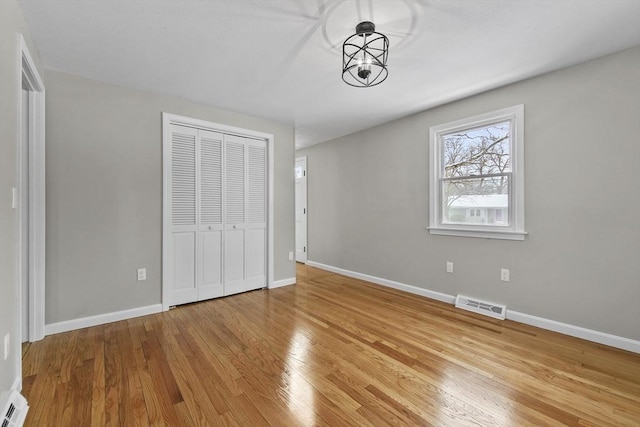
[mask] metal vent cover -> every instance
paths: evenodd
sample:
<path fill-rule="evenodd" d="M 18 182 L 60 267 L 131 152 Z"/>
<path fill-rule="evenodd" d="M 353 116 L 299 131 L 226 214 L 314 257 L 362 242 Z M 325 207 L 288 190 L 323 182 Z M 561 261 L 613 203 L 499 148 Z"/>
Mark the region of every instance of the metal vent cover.
<path fill-rule="evenodd" d="M 504 320 L 506 316 L 506 305 L 499 304 L 486 301 L 461 295 L 457 295 L 455 303 L 455 307 L 463 309 L 488 316 L 502 320 Z"/>
<path fill-rule="evenodd" d="M 26 399 L 19 393 L 13 390 L 7 394 L 6 398 L 3 402 L 2 411 L 1 427 L 19 427 L 23 425 L 29 407 L 28 407 Z"/>

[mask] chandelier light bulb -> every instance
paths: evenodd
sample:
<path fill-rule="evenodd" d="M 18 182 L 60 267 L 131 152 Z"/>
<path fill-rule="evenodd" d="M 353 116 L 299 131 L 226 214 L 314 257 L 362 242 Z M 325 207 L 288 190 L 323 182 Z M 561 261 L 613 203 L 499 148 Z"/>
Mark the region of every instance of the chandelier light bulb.
<path fill-rule="evenodd" d="M 369 57 L 364 60 L 361 58 L 358 59 L 358 69 L 357 73 L 360 78 L 364 80 L 365 80 L 370 76 L 371 72 L 371 58 Z"/>

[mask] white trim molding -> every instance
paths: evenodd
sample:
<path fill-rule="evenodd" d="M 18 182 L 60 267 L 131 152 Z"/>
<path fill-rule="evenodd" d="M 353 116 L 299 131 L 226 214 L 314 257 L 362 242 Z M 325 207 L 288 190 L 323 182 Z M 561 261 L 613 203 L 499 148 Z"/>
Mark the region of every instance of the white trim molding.
<path fill-rule="evenodd" d="M 296 284 L 296 277 L 292 277 L 292 278 L 283 279 L 275 281 L 269 286 L 269 289 L 273 289 L 277 288 Z"/>
<path fill-rule="evenodd" d="M 45 326 L 46 335 L 50 335 L 70 331 L 98 325 L 130 319 L 147 315 L 159 313 L 163 311 L 161 303 L 152 305 L 114 312 L 91 316 L 49 324 Z"/>
<path fill-rule="evenodd" d="M 22 375 L 21 377 L 20 375 L 15 378 L 11 388 L 10 390 L 20 392 L 22 391 Z"/>
<path fill-rule="evenodd" d="M 640 341 L 614 335 L 531 315 L 507 309 L 506 318 L 509 320 L 515 321 L 570 336 L 640 354 Z M 328 271 L 363 280 L 380 285 L 451 304 L 455 304 L 455 296 L 442 293 L 398 282 L 340 268 L 308 260 L 307 265 Z"/>
<path fill-rule="evenodd" d="M 45 87 L 22 34 L 18 34 L 18 82 L 25 82 L 29 95 L 29 117 L 28 156 L 29 174 L 28 178 L 29 208 L 28 218 L 30 232 L 28 244 L 29 248 L 28 261 L 29 268 L 28 301 L 29 316 L 28 323 L 28 339 L 32 342 L 41 340 L 45 334 L 45 219 Z M 18 130 L 22 133 L 22 93 L 18 90 Z M 18 141 L 23 141 L 20 133 Z M 22 312 L 20 318 L 22 322 Z"/>
<path fill-rule="evenodd" d="M 507 319 L 559 333 L 625 350 L 640 354 L 640 341 L 630 339 L 581 327 L 527 314 L 507 309 Z"/>

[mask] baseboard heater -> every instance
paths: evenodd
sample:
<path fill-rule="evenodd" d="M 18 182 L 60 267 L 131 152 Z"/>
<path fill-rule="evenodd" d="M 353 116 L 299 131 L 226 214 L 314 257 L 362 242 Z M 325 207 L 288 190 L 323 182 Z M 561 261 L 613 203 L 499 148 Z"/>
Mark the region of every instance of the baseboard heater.
<path fill-rule="evenodd" d="M 14 390 L 11 390 L 1 396 L 4 397 L 0 401 L 2 404 L 2 418 L 0 418 L 0 427 L 22 427 L 29 407 L 25 398 L 21 394 Z"/>
<path fill-rule="evenodd" d="M 461 295 L 457 295 L 455 303 L 455 307 L 463 309 L 488 316 L 499 319 L 504 320 L 506 316 L 506 307 L 507 306 Z"/>

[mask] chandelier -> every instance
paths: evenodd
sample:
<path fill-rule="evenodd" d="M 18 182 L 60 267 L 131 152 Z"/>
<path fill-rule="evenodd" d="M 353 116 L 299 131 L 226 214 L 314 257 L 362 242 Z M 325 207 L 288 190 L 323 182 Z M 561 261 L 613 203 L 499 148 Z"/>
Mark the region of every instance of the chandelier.
<path fill-rule="evenodd" d="M 356 33 L 348 38 L 343 44 L 343 55 L 342 78 L 347 84 L 356 87 L 368 87 L 377 85 L 383 82 L 388 76 L 387 64 L 389 44 L 388 38 L 384 35 L 375 31 L 375 24 L 368 21 L 360 22 L 356 27 Z"/>

